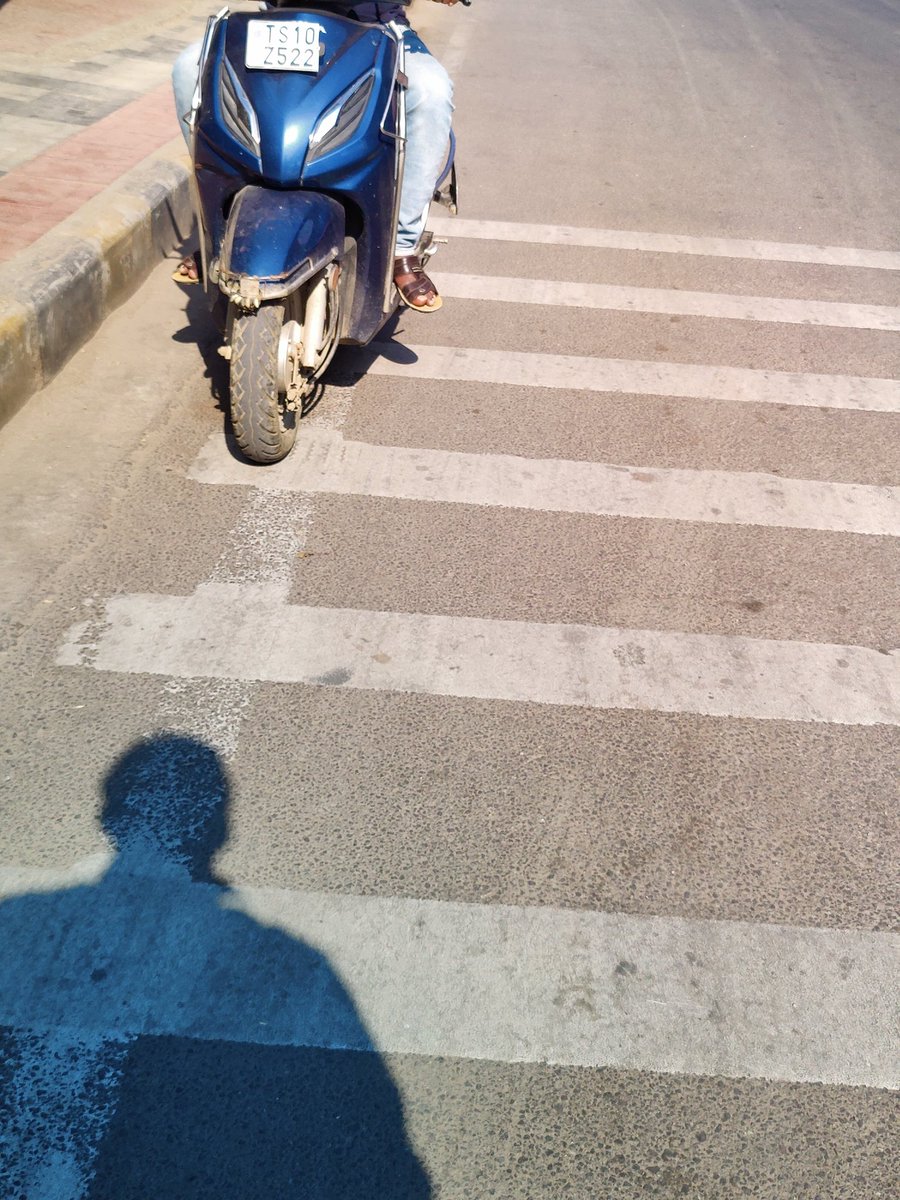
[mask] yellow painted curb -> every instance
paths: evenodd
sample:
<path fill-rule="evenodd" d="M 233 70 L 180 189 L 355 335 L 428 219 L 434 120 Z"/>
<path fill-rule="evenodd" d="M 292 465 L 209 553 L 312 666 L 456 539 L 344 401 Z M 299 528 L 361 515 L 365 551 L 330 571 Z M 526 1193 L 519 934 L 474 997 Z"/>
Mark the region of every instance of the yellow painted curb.
<path fill-rule="evenodd" d="M 0 424 L 4 423 L 34 392 L 45 386 L 72 355 L 91 337 L 106 316 L 133 293 L 156 264 L 189 236 L 193 221 L 188 184 L 189 163 L 180 138 L 159 149 L 9 262 L 0 264 L 0 380 Z"/>
<path fill-rule="evenodd" d="M 5 423 L 21 405 L 16 400 L 22 395 L 28 396 L 44 385 L 40 356 L 36 315 L 28 306 L 16 300 L 0 298 L 0 424 Z"/>

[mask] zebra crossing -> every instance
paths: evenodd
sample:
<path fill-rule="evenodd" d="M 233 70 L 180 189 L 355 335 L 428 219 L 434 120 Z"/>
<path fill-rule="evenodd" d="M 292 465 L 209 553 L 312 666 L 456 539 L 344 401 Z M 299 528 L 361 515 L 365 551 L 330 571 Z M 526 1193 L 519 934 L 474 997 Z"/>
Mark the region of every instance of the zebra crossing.
<path fill-rule="evenodd" d="M 193 922 L 186 933 L 178 913 L 214 912 L 218 890 L 173 879 L 165 889 L 144 887 L 129 898 L 127 928 L 153 927 L 157 947 L 145 946 L 139 961 L 107 995 L 97 989 L 88 1007 L 69 984 L 28 996 L 31 1028 L 51 1033 L 75 1025 L 80 1039 L 130 1041 L 139 1036 L 163 1036 L 337 1050 L 378 1048 L 381 1053 L 589 1068 L 614 1068 L 724 1077 L 890 1088 L 900 1087 L 896 1058 L 891 1056 L 894 995 L 883 986 L 897 964 L 884 935 L 731 922 L 654 918 L 552 909 L 307 893 L 237 886 L 228 893 L 227 908 L 317 949 L 346 982 L 372 1042 L 353 1042 L 327 1003 L 285 1004 L 277 993 L 250 1009 L 241 994 L 203 996 L 203 1006 L 191 1000 L 191 986 L 160 992 L 160 945 L 181 941 L 190 983 L 215 969 L 213 918 Z M 100 861 L 74 878 L 71 872 L 0 872 L 0 885 L 56 890 L 97 881 L 110 864 Z M 15 1025 L 17 996 L 4 996 L 0 1022 Z M 96 931 L 109 942 L 119 931 Z M 854 971 L 841 968 L 852 956 Z M 600 1012 L 615 1014 L 597 1024 Z M 393 969 L 383 970 L 387 952 Z M 638 965 L 630 958 L 640 946 Z"/>
<path fill-rule="evenodd" d="M 730 258 L 844 267 L 858 267 L 887 270 L 900 270 L 900 252 L 817 245 L 792 244 L 755 240 L 701 237 L 644 231 L 601 230 L 559 225 L 546 225 L 453 218 L 432 217 L 430 223 L 437 235 L 490 241 L 540 245 L 572 246 L 587 249 L 606 249 Z"/>
<path fill-rule="evenodd" d="M 568 513 L 818 530 L 894 537 L 900 528 L 900 488 L 789 479 L 774 474 L 725 472 L 622 465 L 374 445 L 346 439 L 338 432 L 328 430 L 311 432 L 289 464 L 275 466 L 260 488 L 369 496 Z M 220 439 L 211 439 L 190 477 L 202 482 L 250 485 L 253 470 L 235 461 L 224 463 L 217 448 Z"/>
<path fill-rule="evenodd" d="M 120 595 L 110 599 L 101 618 L 74 626 L 58 657 L 61 664 L 108 672 L 161 674 L 172 678 L 276 682 L 547 704 L 867 726 L 900 724 L 900 676 L 897 654 L 866 646 L 494 619 L 291 604 L 283 563 L 275 581 L 269 571 L 234 582 L 223 576 L 199 585 L 193 596 Z M 211 434 L 188 473 L 201 486 L 247 489 L 248 494 L 311 507 L 323 495 L 605 516 L 840 533 L 879 538 L 900 536 L 900 488 L 791 478 L 757 473 L 661 468 L 652 463 L 609 464 L 364 443 L 344 436 L 342 413 L 312 419 L 289 460 L 260 472 L 226 453 L 219 433 Z M 350 353 L 348 360 L 369 375 L 521 386 L 711 398 L 896 413 L 900 386 L 895 380 L 556 356 L 415 343 Z M 760 301 L 714 296 L 701 315 L 734 316 L 732 301 L 749 304 L 746 319 L 822 321 L 878 330 L 895 327 L 897 309 L 801 302 Z M 445 295 L 526 303 L 557 303 L 566 286 L 532 282 L 524 297 L 519 280 L 477 280 L 447 273 L 439 276 Z M 721 253 L 760 257 L 764 249 L 780 260 L 895 266 L 897 262 L 862 251 L 725 242 Z M 522 228 L 518 236 L 594 246 L 617 242 L 610 232 Z M 708 240 L 647 237 L 641 248 L 709 255 Z M 516 226 L 463 222 L 462 237 L 513 236 Z M 609 293 L 610 303 L 626 314 L 635 310 L 632 291 Z M 282 536 L 274 529 L 254 534 L 258 544 Z M 635 238 L 622 234 L 618 244 L 635 245 Z"/>
<path fill-rule="evenodd" d="M 892 332 L 900 331 L 900 307 L 844 304 L 831 301 L 773 299 L 749 296 L 579 283 L 444 273 L 440 276 L 442 293 L 450 298 L 520 304 L 643 313 L 822 326 L 835 328 L 870 329 Z"/>
<path fill-rule="evenodd" d="M 76 626 L 58 658 L 60 665 L 90 665 L 101 671 L 162 674 L 175 678 L 238 679 L 561 705 L 859 725 L 900 725 L 896 660 L 873 649 L 579 625 L 560 625 L 285 605 L 282 588 L 270 585 L 212 583 L 200 587 L 189 599 L 135 594 L 109 600 L 99 641 L 84 641 L 86 624 Z"/>
<path fill-rule="evenodd" d="M 900 383 L 881 377 L 754 368 L 453 345 L 452 313 L 470 304 L 541 306 L 605 309 L 625 328 L 635 313 L 849 329 L 862 335 L 900 329 L 900 308 L 476 276 L 439 272 L 449 317 L 433 345 L 416 329 L 385 345 L 347 354 L 337 369 L 358 376 L 352 387 L 336 387 L 302 428 L 294 455 L 263 473 L 231 457 L 218 430 L 209 434 L 186 471 L 186 486 L 235 499 L 241 513 L 226 536 L 217 567 L 188 594 L 119 589 L 71 625 L 55 652 L 59 670 L 104 678 L 164 678 L 173 698 L 159 706 L 161 724 L 183 687 L 191 690 L 178 727 L 197 731 L 226 758 L 240 759 L 242 725 L 271 688 L 304 706 L 306 696 L 361 693 L 394 702 L 497 706 L 505 722 L 558 710 L 588 710 L 636 722 L 648 716 L 748 724 L 762 741 L 782 728 L 825 729 L 836 739 L 900 726 L 900 657 L 893 646 L 759 634 L 751 624 L 732 633 L 627 623 L 610 625 L 419 608 L 415 574 L 448 567 L 437 544 L 429 561 L 405 563 L 409 608 L 362 604 L 358 595 L 308 603 L 302 569 L 333 502 L 349 506 L 361 527 L 399 512 L 424 525 L 444 510 L 500 519 L 517 514 L 546 514 L 564 536 L 568 521 L 613 522 L 627 558 L 646 529 L 711 529 L 724 540 L 740 531 L 797 539 L 842 539 L 839 546 L 895 545 L 900 532 L 900 489 L 882 483 L 795 477 L 755 469 L 677 468 L 652 460 L 621 463 L 520 453 L 514 445 L 474 451 L 470 442 L 430 444 L 421 416 L 406 445 L 386 442 L 366 426 L 382 392 L 401 380 L 441 385 L 445 406 L 465 387 L 489 398 L 497 387 L 553 396 L 585 393 L 598 422 L 611 399 L 673 398 L 681 412 L 696 403 L 787 411 L 797 423 L 823 409 L 847 421 L 888 418 L 900 410 Z M 116 930 L 88 911 L 79 936 L 85 944 L 128 943 L 127 930 L 147 925 L 154 935 L 105 988 L 88 994 L 49 962 L 41 1006 L 25 984 L 2 999 L 0 1023 L 51 1034 L 63 1026 L 105 1064 L 113 1048 L 147 1036 L 270 1047 L 370 1050 L 412 1060 L 625 1071 L 691 1079 L 875 1089 L 897 1089 L 896 996 L 900 991 L 900 940 L 894 934 L 773 919 L 693 918 L 670 912 L 614 912 L 554 904 L 477 902 L 360 890 L 323 891 L 231 880 L 226 899 L 209 884 L 153 875 L 154 882 L 122 891 Z M 325 975 L 294 1005 L 254 996 L 252 1010 L 234 989 L 212 1003 L 196 981 L 217 974 L 221 907 L 317 950 L 352 997 L 360 1024 L 329 1010 Z M 900 267 L 895 253 L 470 221 L 448 229 L 459 239 L 620 249 L 659 253 L 888 270 Z M 12 867 L 0 871 L 0 896 L 11 897 L 88 887 L 111 869 L 105 859 L 64 873 Z M 108 1068 L 108 1098 L 89 1118 L 94 1130 L 115 1119 L 120 1067 Z M 159 988 L 172 947 L 191 970 L 175 986 Z M 359 569 L 377 581 L 375 559 Z M 494 588 L 503 597 L 503 567 Z"/>
<path fill-rule="evenodd" d="M 401 356 L 389 345 L 357 353 L 353 360 L 370 375 L 582 391 L 590 393 L 626 393 L 632 395 L 895 413 L 900 411 L 900 382 L 893 379 L 632 360 L 621 360 L 453 347 L 409 345 Z"/>
<path fill-rule="evenodd" d="M 92 640 L 93 621 L 75 626 L 60 653 L 60 664 L 191 678 L 261 680 L 550 704 L 859 725 L 900 724 L 900 676 L 896 654 L 864 646 L 500 620 L 287 604 L 284 578 L 235 582 L 220 578 L 200 585 L 193 597 L 122 595 L 110 600 L 98 638 Z M 299 497 L 304 505 L 323 495 L 663 521 L 829 532 L 876 538 L 900 537 L 900 487 L 797 479 L 757 472 L 672 469 L 651 463 L 613 464 L 365 443 L 344 436 L 340 415 L 311 420 L 291 458 L 262 472 L 225 453 L 219 433 L 211 434 L 188 473 L 198 484 Z M 892 414 L 900 409 L 900 383 L 890 379 L 588 358 L 412 343 L 351 352 L 346 360 L 368 375 L 614 393 L 821 407 Z M 667 300 L 651 310 L 731 319 L 741 304 L 744 319 L 830 324 L 877 330 L 893 329 L 900 310 L 882 306 L 761 300 L 709 294 L 699 308 L 692 303 L 700 293 L 642 291 Z M 523 303 L 582 303 L 589 291 L 566 292 L 566 284 L 440 274 L 445 295 Z M 777 260 L 861 264 L 878 268 L 896 263 L 862 251 L 744 243 L 725 243 L 721 253 L 757 257 L 768 248 Z M 520 238 L 592 246 L 617 244 L 612 232 L 523 226 Z M 648 238 L 643 249 L 709 254 L 706 239 Z M 513 224 L 463 222 L 462 237 L 513 236 Z M 624 315 L 637 310 L 634 289 L 612 289 L 605 299 Z M 622 234 L 619 243 L 634 246 L 638 239 Z M 205 635 L 218 622 L 219 637 Z"/>

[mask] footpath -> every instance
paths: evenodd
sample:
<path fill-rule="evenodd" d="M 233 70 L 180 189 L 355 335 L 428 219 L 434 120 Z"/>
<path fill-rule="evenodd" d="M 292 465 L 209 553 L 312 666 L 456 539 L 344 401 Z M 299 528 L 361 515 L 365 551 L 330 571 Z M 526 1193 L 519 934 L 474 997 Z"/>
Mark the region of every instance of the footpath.
<path fill-rule="evenodd" d="M 107 314 L 133 292 L 153 266 L 190 236 L 192 221 L 188 184 L 188 161 L 178 129 L 169 80 L 173 60 L 185 45 L 201 36 L 207 16 L 218 7 L 215 0 L 157 0 L 150 6 L 129 0 L 0 0 L 0 425 L 60 369 L 97 328 Z"/>

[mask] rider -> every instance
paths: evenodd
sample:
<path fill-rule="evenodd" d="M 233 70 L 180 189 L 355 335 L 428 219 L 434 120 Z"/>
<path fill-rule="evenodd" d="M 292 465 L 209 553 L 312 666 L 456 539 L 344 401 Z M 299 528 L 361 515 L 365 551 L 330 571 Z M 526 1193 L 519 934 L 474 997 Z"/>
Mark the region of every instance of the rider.
<path fill-rule="evenodd" d="M 453 88 L 450 78 L 409 24 L 403 9 L 409 0 L 316 0 L 320 4 L 360 21 L 389 23 L 404 27 L 403 36 L 406 50 L 407 100 L 407 150 L 394 264 L 394 280 L 404 302 L 417 311 L 432 313 L 441 307 L 442 301 L 415 251 L 426 222 L 428 211 L 446 156 L 451 124 Z M 173 69 L 173 84 L 177 111 L 185 139 L 190 139 L 186 117 L 196 85 L 200 42 L 188 47 L 179 57 Z M 294 7 L 303 0 L 266 0 L 261 8 Z M 191 260 L 185 260 L 182 269 L 183 277 L 196 279 L 196 267 Z M 459 0 L 434 0 L 445 5 L 455 5 Z"/>

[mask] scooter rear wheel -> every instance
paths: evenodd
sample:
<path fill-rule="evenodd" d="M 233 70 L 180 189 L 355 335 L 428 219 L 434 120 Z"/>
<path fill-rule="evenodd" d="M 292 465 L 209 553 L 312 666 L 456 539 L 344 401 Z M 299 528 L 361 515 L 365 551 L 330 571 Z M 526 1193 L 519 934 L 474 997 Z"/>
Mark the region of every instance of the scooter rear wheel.
<path fill-rule="evenodd" d="M 236 315 L 232 326 L 230 368 L 230 409 L 233 432 L 241 451 L 252 461 L 262 464 L 274 463 L 285 457 L 293 447 L 296 436 L 297 413 L 287 410 L 279 385 L 279 343 L 285 316 L 284 306 L 280 304 L 263 304 L 257 311 Z"/>

